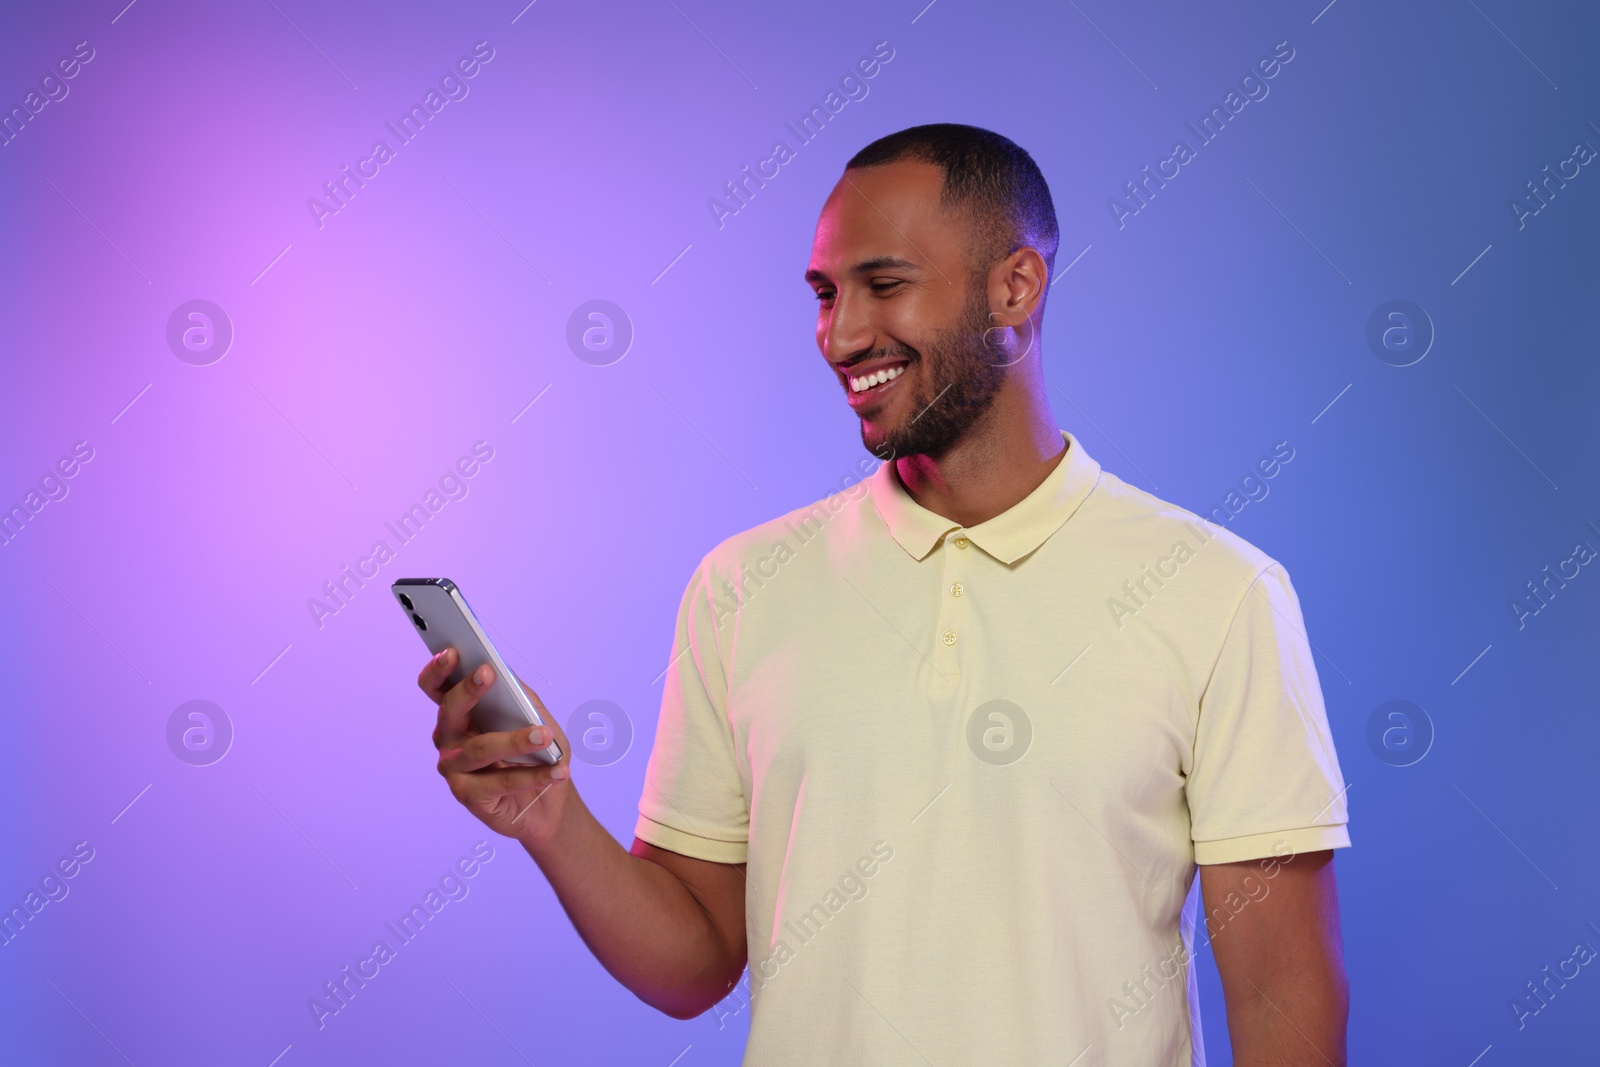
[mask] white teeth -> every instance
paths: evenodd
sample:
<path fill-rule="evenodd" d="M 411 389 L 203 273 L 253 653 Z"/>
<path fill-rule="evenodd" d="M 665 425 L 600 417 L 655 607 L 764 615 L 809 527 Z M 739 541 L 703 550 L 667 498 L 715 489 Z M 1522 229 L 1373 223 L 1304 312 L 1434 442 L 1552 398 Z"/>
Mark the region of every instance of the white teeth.
<path fill-rule="evenodd" d="M 849 382 L 852 392 L 860 392 L 898 377 L 904 371 L 904 365 L 891 368 L 880 370 L 871 375 L 849 378 Z"/>

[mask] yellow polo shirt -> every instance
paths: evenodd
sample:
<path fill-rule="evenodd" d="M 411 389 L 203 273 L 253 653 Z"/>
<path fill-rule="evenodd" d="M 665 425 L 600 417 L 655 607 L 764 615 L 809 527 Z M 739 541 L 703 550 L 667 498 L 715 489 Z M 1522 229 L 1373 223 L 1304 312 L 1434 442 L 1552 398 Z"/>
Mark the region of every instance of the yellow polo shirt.
<path fill-rule="evenodd" d="M 635 834 L 653 845 L 704 860 L 747 864 L 748 973 L 714 1013 L 719 1025 L 748 1012 L 747 1065 L 1203 1065 L 1193 960 L 1197 866 L 1348 846 L 1344 787 L 1297 598 L 1283 566 L 1237 536 L 1104 472 L 1070 433 L 1066 455 L 1031 495 L 997 517 L 966 529 L 915 504 L 889 463 L 846 491 L 730 538 L 702 558 L 683 597 Z"/>

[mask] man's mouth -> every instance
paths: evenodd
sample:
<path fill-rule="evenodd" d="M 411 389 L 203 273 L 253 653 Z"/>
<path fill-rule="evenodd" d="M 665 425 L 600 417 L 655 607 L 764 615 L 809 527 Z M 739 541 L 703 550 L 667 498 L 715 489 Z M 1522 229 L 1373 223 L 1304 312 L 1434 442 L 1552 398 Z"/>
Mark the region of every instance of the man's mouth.
<path fill-rule="evenodd" d="M 873 373 L 860 376 L 846 376 L 852 393 L 861 393 L 887 383 L 900 375 L 905 370 L 906 364 L 880 369 Z"/>
<path fill-rule="evenodd" d="M 862 368 L 855 372 L 846 371 L 842 372 L 847 389 L 847 400 L 853 410 L 860 412 L 870 407 L 876 407 L 881 397 L 895 390 L 895 383 L 911 365 L 911 360 L 900 358 L 886 362 L 877 360 L 870 368 Z"/>

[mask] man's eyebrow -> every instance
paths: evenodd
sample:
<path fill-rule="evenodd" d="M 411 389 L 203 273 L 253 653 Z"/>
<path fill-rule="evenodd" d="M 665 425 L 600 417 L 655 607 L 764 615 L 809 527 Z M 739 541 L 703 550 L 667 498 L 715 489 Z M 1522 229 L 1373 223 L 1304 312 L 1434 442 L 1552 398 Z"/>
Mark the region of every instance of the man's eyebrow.
<path fill-rule="evenodd" d="M 884 255 L 862 261 L 850 269 L 849 273 L 857 275 L 868 274 L 881 270 L 920 270 L 919 264 L 901 257 L 890 255 Z M 806 271 L 804 280 L 814 284 L 828 281 L 828 276 L 823 272 L 814 268 Z"/>
<path fill-rule="evenodd" d="M 880 270 L 914 270 L 919 269 L 918 264 L 898 256 L 886 255 L 866 260 L 857 264 L 851 269 L 851 273 L 859 275 L 874 272 Z"/>

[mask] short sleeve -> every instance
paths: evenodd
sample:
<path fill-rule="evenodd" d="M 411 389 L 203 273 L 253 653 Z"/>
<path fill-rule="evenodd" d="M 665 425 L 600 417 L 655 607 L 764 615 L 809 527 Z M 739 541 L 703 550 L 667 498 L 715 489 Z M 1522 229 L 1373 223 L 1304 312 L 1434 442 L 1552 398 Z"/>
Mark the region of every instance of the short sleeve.
<path fill-rule="evenodd" d="M 731 864 L 745 863 L 748 839 L 749 811 L 727 713 L 727 680 L 717 640 L 717 623 L 733 613 L 717 614 L 708 560 L 702 560 L 686 589 L 680 605 L 653 749 L 648 761 L 635 836 L 652 845 L 698 859 Z"/>
<path fill-rule="evenodd" d="M 1223 863 L 1349 846 L 1345 787 L 1329 729 L 1324 704 L 1298 599 L 1283 566 L 1273 561 L 1260 571 L 1238 605 L 1200 701 L 1193 759 L 1186 786 L 1195 859 L 1200 864 Z"/>

